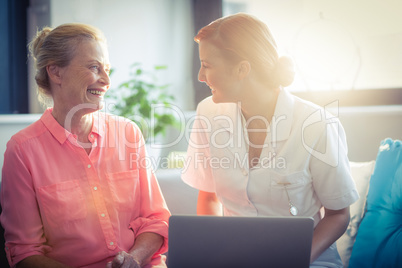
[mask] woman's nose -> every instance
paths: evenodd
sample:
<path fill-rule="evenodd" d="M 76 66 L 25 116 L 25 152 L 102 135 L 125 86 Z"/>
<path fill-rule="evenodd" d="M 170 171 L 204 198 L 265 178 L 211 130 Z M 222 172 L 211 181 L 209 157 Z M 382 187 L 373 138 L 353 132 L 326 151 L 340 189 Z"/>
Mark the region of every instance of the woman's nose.
<path fill-rule="evenodd" d="M 205 76 L 201 68 L 200 69 L 198 75 L 198 80 L 201 82 L 205 82 Z"/>
<path fill-rule="evenodd" d="M 100 75 L 100 80 L 103 84 L 108 85 L 110 85 L 110 78 L 108 72 L 107 72 L 104 70 L 103 69 Z"/>

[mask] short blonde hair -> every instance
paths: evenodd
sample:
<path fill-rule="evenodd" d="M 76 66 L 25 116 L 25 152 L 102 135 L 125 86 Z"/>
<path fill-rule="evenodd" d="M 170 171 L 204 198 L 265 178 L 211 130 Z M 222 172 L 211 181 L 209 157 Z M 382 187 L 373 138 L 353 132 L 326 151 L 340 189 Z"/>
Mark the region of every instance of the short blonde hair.
<path fill-rule="evenodd" d="M 34 60 L 34 64 L 36 72 L 35 79 L 38 86 L 38 98 L 43 104 L 52 96 L 46 67 L 53 64 L 62 67 L 66 67 L 74 56 L 75 50 L 83 40 L 93 40 L 102 42 L 106 44 L 106 39 L 102 32 L 97 28 L 90 25 L 78 23 L 69 23 L 67 24 L 63 24 L 53 29 L 49 27 L 45 27 L 39 31 L 30 43 L 29 46 L 30 53 Z"/>
<path fill-rule="evenodd" d="M 201 29 L 195 37 L 194 40 L 198 43 L 203 40 L 207 40 L 213 42 L 216 46 L 224 51 L 223 55 L 227 56 L 228 60 L 239 60 L 244 59 L 249 61 L 253 69 L 255 69 L 258 76 L 263 81 L 267 81 L 270 87 L 287 86 L 291 84 L 294 78 L 293 61 L 287 57 L 278 57 L 277 46 L 273 36 L 266 24 L 257 18 L 251 15 L 243 13 L 238 13 L 217 19 Z"/>

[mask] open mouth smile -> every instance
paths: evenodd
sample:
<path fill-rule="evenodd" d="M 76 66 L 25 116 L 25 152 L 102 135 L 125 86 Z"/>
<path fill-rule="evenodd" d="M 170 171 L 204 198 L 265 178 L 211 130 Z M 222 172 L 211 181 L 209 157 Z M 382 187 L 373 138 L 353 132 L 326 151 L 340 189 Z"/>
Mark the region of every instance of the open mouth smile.
<path fill-rule="evenodd" d="M 90 89 L 87 90 L 87 91 L 92 94 L 98 96 L 104 96 L 106 92 L 105 91 Z"/>

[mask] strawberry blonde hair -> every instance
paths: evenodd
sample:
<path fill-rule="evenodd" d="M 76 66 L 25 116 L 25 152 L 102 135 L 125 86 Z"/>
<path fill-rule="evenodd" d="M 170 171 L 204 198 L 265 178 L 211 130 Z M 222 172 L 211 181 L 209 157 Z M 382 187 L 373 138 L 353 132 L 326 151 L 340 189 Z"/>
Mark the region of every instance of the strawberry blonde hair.
<path fill-rule="evenodd" d="M 222 50 L 224 57 L 230 61 L 236 61 L 245 60 L 249 61 L 252 69 L 256 71 L 258 77 L 267 83 L 269 87 L 274 88 L 281 86 L 288 86 L 293 82 L 294 78 L 293 61 L 288 57 L 283 56 L 279 58 L 277 50 L 277 46 L 273 36 L 266 24 L 257 18 L 251 15 L 243 13 L 239 13 L 217 19 L 201 29 L 194 39 L 198 44 L 203 40 L 208 40 Z"/>

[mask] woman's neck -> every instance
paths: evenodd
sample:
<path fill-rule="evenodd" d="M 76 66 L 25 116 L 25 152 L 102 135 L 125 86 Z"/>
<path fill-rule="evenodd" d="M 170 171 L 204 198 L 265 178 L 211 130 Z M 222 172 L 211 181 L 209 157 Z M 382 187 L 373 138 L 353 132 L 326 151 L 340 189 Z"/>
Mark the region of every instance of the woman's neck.
<path fill-rule="evenodd" d="M 272 89 L 263 88 L 260 90 L 256 90 L 251 94 L 249 96 L 246 100 L 241 103 L 241 108 L 243 115 L 246 120 L 246 122 L 250 121 L 254 121 L 256 122 L 261 120 L 250 120 L 253 118 L 259 118 L 263 117 L 267 122 L 271 122 L 273 116 L 275 111 L 276 104 L 280 90 L 280 88 Z"/>
<path fill-rule="evenodd" d="M 54 108 L 52 114 L 56 121 L 69 132 L 77 136 L 78 141 L 86 142 L 89 134 L 92 128 L 92 121 L 93 121 L 91 113 L 76 113 L 64 112 Z"/>

